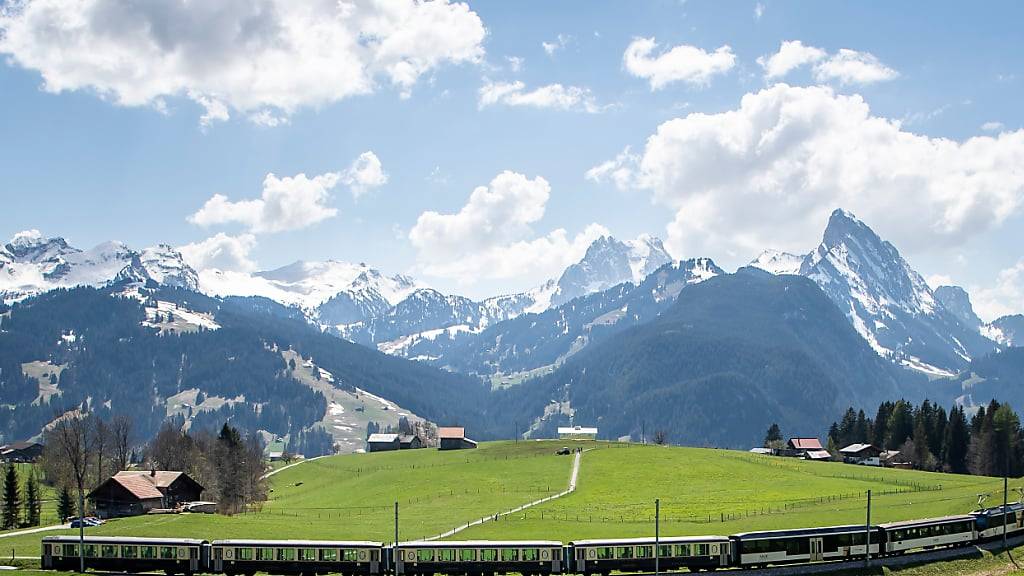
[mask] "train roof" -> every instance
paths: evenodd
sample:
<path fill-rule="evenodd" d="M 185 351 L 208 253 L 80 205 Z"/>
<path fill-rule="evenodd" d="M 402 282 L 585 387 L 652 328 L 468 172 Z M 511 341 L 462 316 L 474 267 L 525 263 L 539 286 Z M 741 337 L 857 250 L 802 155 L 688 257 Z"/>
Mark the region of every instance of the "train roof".
<path fill-rule="evenodd" d="M 798 536 L 820 534 L 831 534 L 865 532 L 865 525 L 840 525 L 836 526 L 809 528 L 788 529 L 776 530 L 747 532 L 734 534 L 733 537 L 741 539 L 756 539 L 791 536 Z M 879 526 L 872 526 L 871 530 L 877 530 Z"/>
<path fill-rule="evenodd" d="M 399 543 L 398 547 L 421 548 L 427 548 L 472 547 L 476 548 L 497 547 L 561 547 L 562 543 L 558 541 L 530 540 L 512 540 L 508 541 L 486 540 L 468 540 L 464 541 L 412 541 Z"/>
<path fill-rule="evenodd" d="M 927 519 L 911 520 L 879 524 L 879 527 L 886 529 L 893 529 L 907 527 L 912 527 L 925 525 L 942 524 L 963 521 L 973 521 L 974 517 L 970 515 L 952 515 Z"/>
<path fill-rule="evenodd" d="M 366 541 L 338 541 L 316 540 L 268 540 L 246 539 L 226 539 L 224 540 L 216 540 L 211 543 L 212 546 L 240 546 L 263 547 L 286 546 L 329 547 L 382 547 L 382 542 Z"/>
<path fill-rule="evenodd" d="M 1003 514 L 1004 508 L 1001 504 L 1000 506 L 971 511 L 970 515 L 974 516 L 998 514 Z M 1015 503 L 1008 503 L 1005 507 L 1005 511 L 1019 511 L 1024 509 L 1024 503 L 1017 502 Z"/>
<path fill-rule="evenodd" d="M 208 541 L 200 539 L 176 538 L 129 537 L 105 536 L 86 536 L 83 541 L 88 544 L 90 543 L 127 544 L 171 544 L 202 545 Z M 42 542 L 78 543 L 80 540 L 79 536 L 63 535 L 58 536 L 46 536 L 42 538 Z"/>
<path fill-rule="evenodd" d="M 621 545 L 646 544 L 655 544 L 655 538 L 651 537 L 644 537 L 641 538 L 599 539 L 576 540 L 569 543 L 575 546 L 595 546 L 608 545 L 612 546 Z M 718 542 L 728 541 L 730 537 L 724 536 L 708 535 L 705 536 L 663 537 L 658 538 L 658 544 L 693 543 Z"/>

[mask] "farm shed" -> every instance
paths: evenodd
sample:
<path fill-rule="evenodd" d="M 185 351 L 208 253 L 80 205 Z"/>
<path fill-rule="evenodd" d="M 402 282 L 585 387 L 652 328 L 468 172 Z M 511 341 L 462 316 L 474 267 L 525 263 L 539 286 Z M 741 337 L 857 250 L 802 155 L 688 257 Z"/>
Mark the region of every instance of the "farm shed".
<path fill-rule="evenodd" d="M 409 449 L 419 449 L 424 447 L 425 445 L 422 439 L 418 436 L 409 434 L 410 435 L 400 435 L 399 438 L 400 449 L 404 450 Z"/>
<path fill-rule="evenodd" d="M 824 450 L 809 450 L 804 453 L 803 458 L 808 460 L 819 461 L 824 461 L 831 460 L 832 456 L 828 451 Z"/>
<path fill-rule="evenodd" d="M 880 455 L 883 453 L 881 449 L 871 444 L 857 443 L 840 449 L 840 452 L 845 462 L 849 463 L 876 466 L 881 466 Z"/>
<path fill-rule="evenodd" d="M 573 426 L 571 427 L 559 427 L 557 431 L 560 439 L 573 440 L 595 440 L 598 434 L 598 428 L 594 427 Z"/>
<path fill-rule="evenodd" d="M 36 442 L 22 441 L 0 446 L 0 462 L 11 463 L 20 463 L 33 462 L 41 456 L 43 449 L 43 445 Z"/>
<path fill-rule="evenodd" d="M 367 452 L 373 452 L 400 450 L 400 442 L 398 434 L 375 433 L 370 435 L 367 441 Z"/>
<path fill-rule="evenodd" d="M 180 504 L 199 500 L 204 488 L 185 473 L 176 471 L 140 471 L 122 471 L 109 478 L 87 496 L 94 505 L 98 516 L 105 518 L 143 514 L 153 509 L 162 508 L 174 508 Z"/>
<path fill-rule="evenodd" d="M 477 447 L 477 443 L 474 441 L 465 437 L 465 432 L 463 427 L 438 427 L 439 450 L 473 449 Z"/>
<path fill-rule="evenodd" d="M 807 437 L 803 438 L 795 437 L 788 440 L 786 448 L 781 451 L 782 456 L 797 457 L 804 457 L 808 451 L 822 451 L 825 449 L 817 438 Z"/>

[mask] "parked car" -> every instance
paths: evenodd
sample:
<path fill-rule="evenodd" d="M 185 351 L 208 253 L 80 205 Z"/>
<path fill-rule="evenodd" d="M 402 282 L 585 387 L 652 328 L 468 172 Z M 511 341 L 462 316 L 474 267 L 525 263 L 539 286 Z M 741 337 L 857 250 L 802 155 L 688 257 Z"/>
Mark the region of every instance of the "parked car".
<path fill-rule="evenodd" d="M 572 452 L 571 451 L 568 447 L 563 447 L 557 451 L 556 454 L 559 455 L 568 455 Z"/>

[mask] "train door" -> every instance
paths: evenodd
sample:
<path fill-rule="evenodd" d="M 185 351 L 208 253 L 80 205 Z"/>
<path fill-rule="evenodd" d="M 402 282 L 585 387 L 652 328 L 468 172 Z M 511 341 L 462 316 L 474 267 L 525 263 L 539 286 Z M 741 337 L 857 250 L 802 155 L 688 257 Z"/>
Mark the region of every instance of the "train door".
<path fill-rule="evenodd" d="M 811 538 L 809 542 L 809 551 L 810 555 L 809 560 L 813 562 L 823 561 L 823 547 L 822 538 Z"/>
<path fill-rule="evenodd" d="M 719 565 L 723 567 L 728 566 L 730 558 L 730 543 L 723 543 L 719 545 Z"/>

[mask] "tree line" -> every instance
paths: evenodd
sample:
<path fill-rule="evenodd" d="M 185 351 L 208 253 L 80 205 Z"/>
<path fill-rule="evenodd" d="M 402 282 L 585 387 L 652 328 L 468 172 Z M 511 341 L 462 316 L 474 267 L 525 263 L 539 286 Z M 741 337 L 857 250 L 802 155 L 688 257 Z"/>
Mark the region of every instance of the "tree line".
<path fill-rule="evenodd" d="M 12 463 L 7 465 L 3 475 L 2 500 L 0 504 L 0 529 L 7 530 L 22 527 L 39 526 L 41 517 L 42 501 L 40 483 L 38 475 L 34 469 L 29 466 L 23 486 L 19 481 L 17 467 Z"/>
<path fill-rule="evenodd" d="M 966 408 L 955 405 L 948 411 L 926 399 L 919 406 L 902 399 L 894 402 L 887 401 L 880 404 L 874 418 L 868 417 L 863 410 L 847 409 L 841 420 L 832 424 L 828 433 L 828 450 L 838 456 L 838 450 L 851 444 L 862 443 L 872 444 L 883 450 L 896 450 L 904 460 L 919 469 L 954 473 L 996 476 L 1007 474 L 1014 476 L 1024 475 L 1024 432 L 1021 428 L 1019 417 L 1010 405 L 993 400 L 986 406 L 980 406 L 970 417 Z"/>

